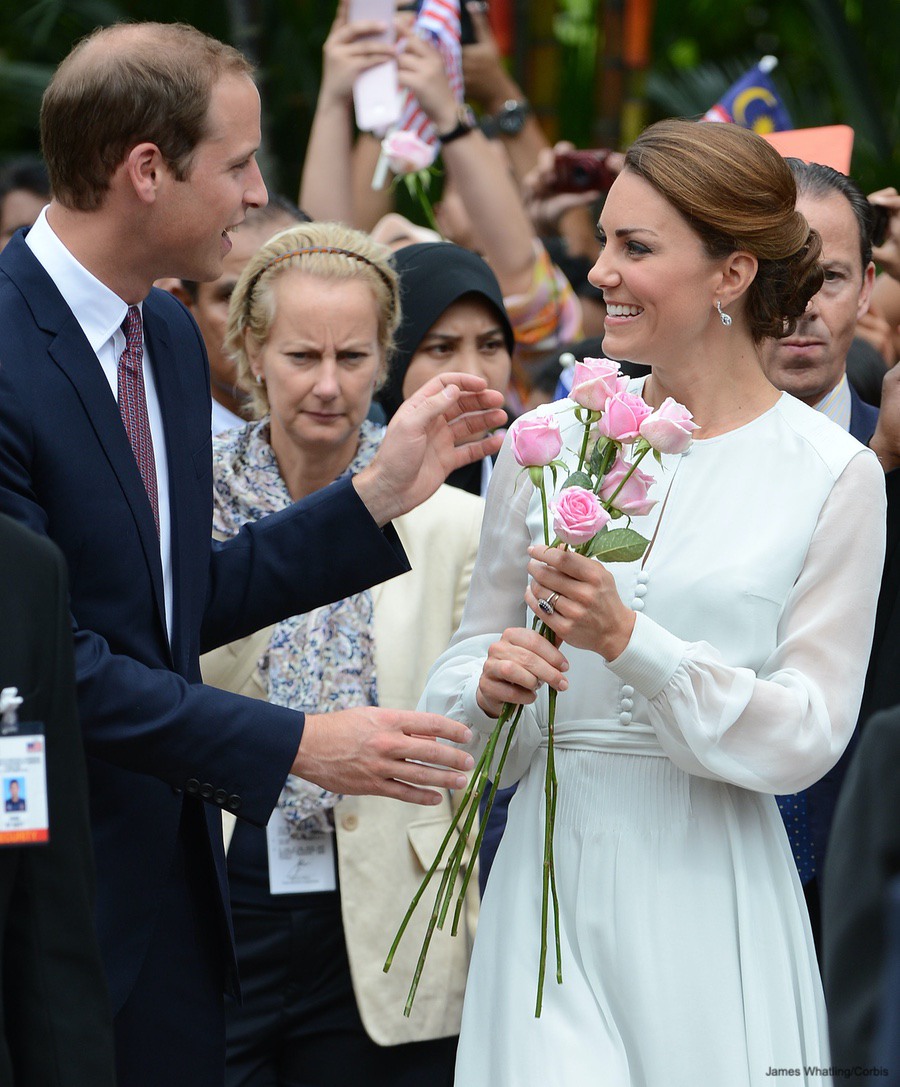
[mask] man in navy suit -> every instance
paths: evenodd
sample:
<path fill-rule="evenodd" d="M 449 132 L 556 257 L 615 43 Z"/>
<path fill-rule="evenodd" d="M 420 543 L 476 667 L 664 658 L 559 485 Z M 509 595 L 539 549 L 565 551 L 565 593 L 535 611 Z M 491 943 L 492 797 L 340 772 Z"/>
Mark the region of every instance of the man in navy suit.
<path fill-rule="evenodd" d="M 871 211 L 866 197 L 851 178 L 827 166 L 788 159 L 798 190 L 797 208 L 821 237 L 825 280 L 789 338 L 765 341 L 762 351 L 763 366 L 772 383 L 824 413 L 866 445 L 874 433 L 879 411 L 861 400 L 846 376 L 846 360 L 858 319 L 866 313 L 875 276 L 871 238 Z M 820 942 L 820 897 L 823 862 L 838 792 L 853 748 L 820 781 L 798 795 L 778 798 L 802 880 L 817 946 Z"/>
<path fill-rule="evenodd" d="M 57 541 L 69 564 L 78 697 L 89 770 L 91 810 L 98 874 L 98 929 L 113 1009 L 119 1087 L 219 1087 L 224 1061 L 223 987 L 236 988 L 221 833 L 222 809 L 264 826 L 289 771 L 339 793 L 375 793 L 426 804 L 439 801 L 432 788 L 458 788 L 472 759 L 439 739 L 466 740 L 468 729 L 440 717 L 375 709 L 305 715 L 201 686 L 198 654 L 283 618 L 352 594 L 407 568 L 390 520 L 431 494 L 451 469 L 494 452 L 500 441 L 483 435 L 501 422 L 500 399 L 477 380 L 453 374 L 428 384 L 397 415 L 371 468 L 247 529 L 224 545 L 210 543 L 212 497 L 209 372 L 198 328 L 178 301 L 150 286 L 161 276 L 214 280 L 247 208 L 264 204 L 267 196 L 254 156 L 259 143 L 259 99 L 246 62 L 236 51 L 186 26 L 140 24 L 101 30 L 77 46 L 58 69 L 41 103 L 42 146 L 51 178 L 53 199 L 29 232 L 17 234 L 0 256 L 0 509 Z"/>

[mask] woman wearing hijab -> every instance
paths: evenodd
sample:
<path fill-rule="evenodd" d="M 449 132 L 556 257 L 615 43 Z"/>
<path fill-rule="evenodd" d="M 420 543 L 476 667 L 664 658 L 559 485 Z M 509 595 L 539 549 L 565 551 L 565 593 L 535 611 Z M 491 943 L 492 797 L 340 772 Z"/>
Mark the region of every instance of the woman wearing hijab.
<path fill-rule="evenodd" d="M 395 348 L 389 375 L 377 396 L 389 421 L 402 402 L 434 375 L 443 371 L 475 373 L 485 377 L 489 387 L 504 392 L 509 384 L 514 335 L 496 276 L 485 261 L 475 253 L 451 243 L 438 242 L 410 245 L 394 253 L 392 263 L 400 280 L 401 320 L 395 335 Z M 453 472 L 446 482 L 474 494 L 485 494 L 492 462 L 488 459 Z"/>

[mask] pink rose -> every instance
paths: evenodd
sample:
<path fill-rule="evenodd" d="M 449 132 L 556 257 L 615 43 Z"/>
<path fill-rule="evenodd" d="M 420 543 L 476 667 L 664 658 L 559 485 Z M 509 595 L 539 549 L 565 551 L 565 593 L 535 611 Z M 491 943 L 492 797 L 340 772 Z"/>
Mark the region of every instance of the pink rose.
<path fill-rule="evenodd" d="M 660 407 L 646 418 L 640 426 L 640 434 L 653 448 L 661 453 L 678 454 L 685 452 L 692 442 L 692 432 L 698 428 L 689 410 L 668 396 Z"/>
<path fill-rule="evenodd" d="M 617 390 L 617 380 L 620 376 L 619 363 L 603 358 L 586 358 L 575 366 L 570 398 L 582 407 L 595 411 L 603 411 L 607 401 Z"/>
<path fill-rule="evenodd" d="M 510 431 L 513 453 L 517 463 L 524 467 L 546 466 L 558 456 L 562 447 L 562 440 L 558 420 L 551 414 L 545 412 L 521 417 L 512 424 Z"/>
<path fill-rule="evenodd" d="M 564 489 L 550 505 L 553 516 L 553 528 L 557 537 L 567 544 L 577 546 L 587 542 L 609 522 L 611 516 L 603 507 L 597 496 L 591 491 L 578 486 L 572 486 Z"/>
<path fill-rule="evenodd" d="M 428 144 L 413 133 L 402 130 L 395 130 L 387 135 L 382 142 L 382 151 L 387 156 L 390 168 L 395 175 L 404 175 L 426 169 L 431 166 L 436 156 L 436 148 Z"/>
<path fill-rule="evenodd" d="M 605 412 L 598 424 L 598 433 L 617 442 L 632 442 L 638 438 L 641 425 L 650 414 L 652 410 L 639 395 L 619 390 L 607 402 Z"/>
<path fill-rule="evenodd" d="M 653 477 L 635 469 L 613 501 L 613 507 L 630 516 L 642 516 L 648 513 L 658 501 L 647 497 L 648 491 L 655 481 Z M 599 493 L 603 501 L 608 501 L 616 491 L 631 468 L 631 464 L 622 457 L 618 456 L 604 478 Z"/>

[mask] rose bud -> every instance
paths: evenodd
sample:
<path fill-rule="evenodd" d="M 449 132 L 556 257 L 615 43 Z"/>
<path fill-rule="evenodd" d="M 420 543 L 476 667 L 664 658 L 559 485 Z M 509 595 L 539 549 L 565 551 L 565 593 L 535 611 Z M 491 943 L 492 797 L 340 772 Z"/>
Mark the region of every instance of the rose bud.
<path fill-rule="evenodd" d="M 546 466 L 558 456 L 562 447 L 562 441 L 559 424 L 555 416 L 548 413 L 539 413 L 520 417 L 510 426 L 510 432 L 513 454 L 518 464 L 524 467 L 537 467 Z"/>
<path fill-rule="evenodd" d="M 640 426 L 640 434 L 657 452 L 669 454 L 682 454 L 688 449 L 692 441 L 692 432 L 700 427 L 693 421 L 692 414 L 687 408 L 668 397 L 657 410 L 651 413 Z"/>
<path fill-rule="evenodd" d="M 397 130 L 388 134 L 382 142 L 382 151 L 388 159 L 390 168 L 395 175 L 404 175 L 428 169 L 436 157 L 436 149 L 411 132 Z"/>
<path fill-rule="evenodd" d="M 657 504 L 657 500 L 648 498 L 648 491 L 655 481 L 653 477 L 635 468 L 632 474 L 612 502 L 614 508 L 629 516 L 644 516 Z M 631 465 L 619 455 L 602 481 L 599 494 L 604 501 L 609 501 L 631 469 Z"/>
<path fill-rule="evenodd" d="M 609 522 L 611 516 L 603 507 L 597 496 L 591 491 L 578 486 L 572 486 L 564 489 L 550 505 L 553 516 L 553 528 L 557 537 L 567 544 L 577 547 L 587 542 Z"/>
<path fill-rule="evenodd" d="M 587 358 L 575 365 L 572 388 L 569 397 L 580 406 L 595 411 L 603 411 L 607 401 L 617 390 L 617 380 L 620 376 L 619 363 L 603 358 L 595 359 Z"/>
<path fill-rule="evenodd" d="M 632 442 L 638 438 L 642 422 L 650 415 L 652 410 L 638 394 L 624 392 L 617 392 L 608 400 L 604 414 L 598 424 L 598 433 L 615 441 L 623 443 Z"/>

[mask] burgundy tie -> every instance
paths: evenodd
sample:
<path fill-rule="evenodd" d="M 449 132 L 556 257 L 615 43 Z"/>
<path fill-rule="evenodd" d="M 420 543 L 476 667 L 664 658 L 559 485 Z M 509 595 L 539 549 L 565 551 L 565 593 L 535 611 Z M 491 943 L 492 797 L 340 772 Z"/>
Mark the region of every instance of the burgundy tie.
<path fill-rule="evenodd" d="M 137 306 L 130 306 L 122 326 L 126 341 L 126 346 L 119 359 L 117 372 L 118 404 L 123 423 L 151 505 L 157 533 L 159 537 L 159 520 L 157 482 L 153 444 L 148 415 L 142 366 L 143 352 L 143 342 L 141 312 Z"/>

